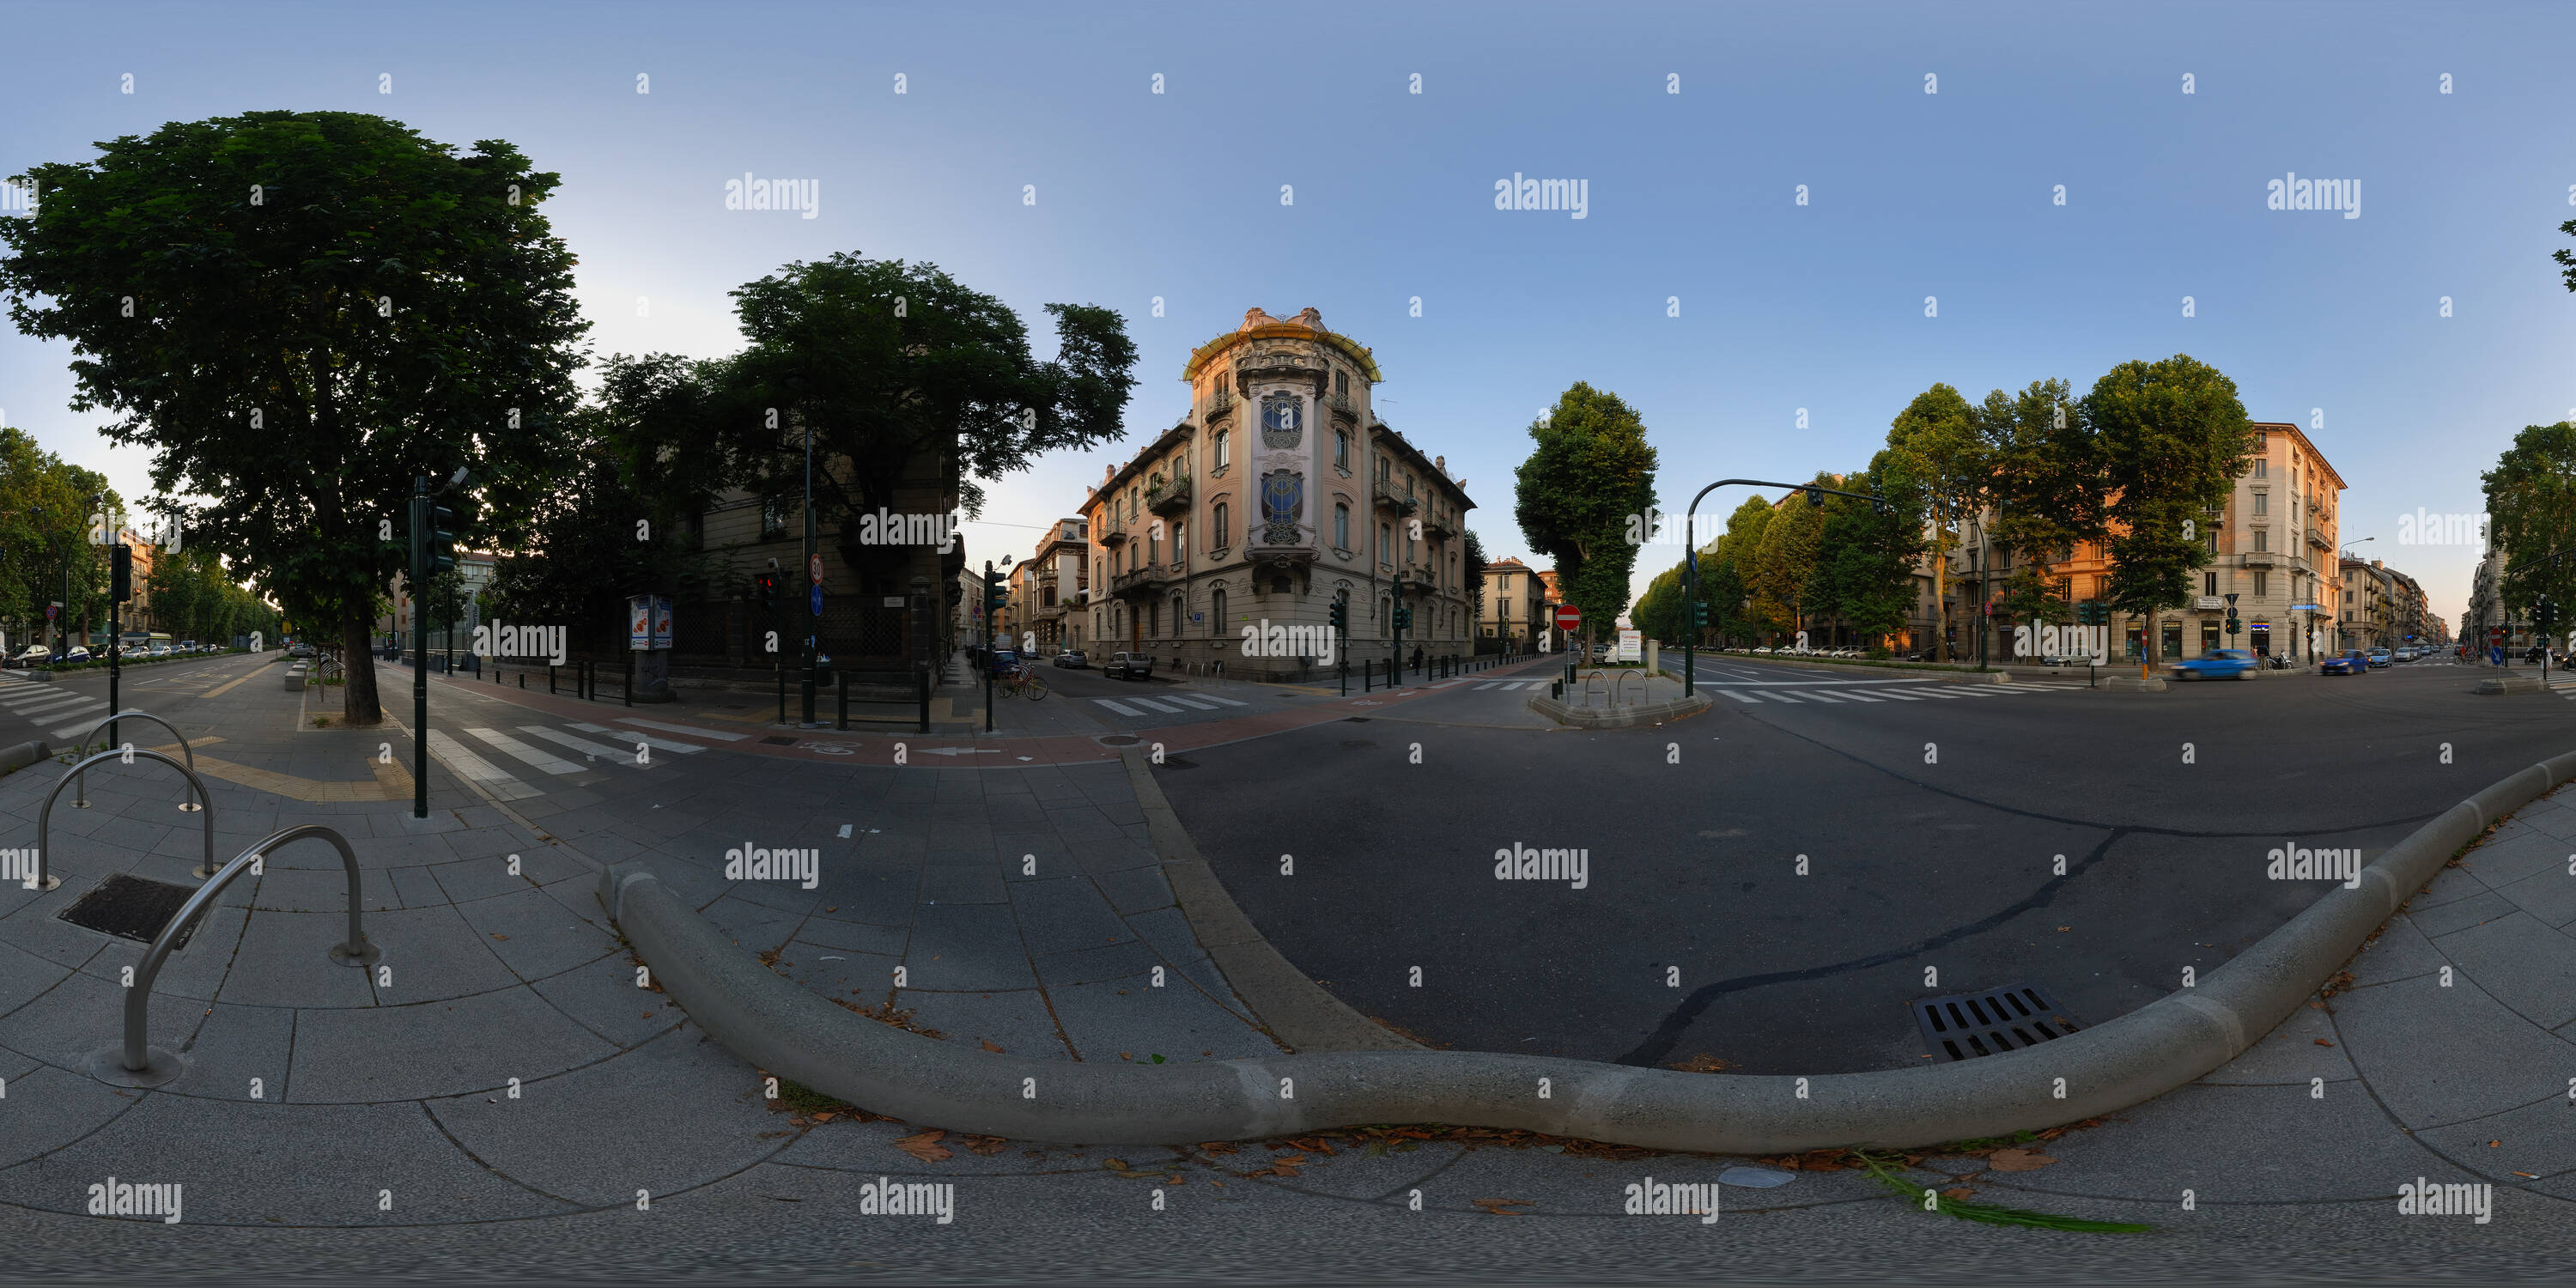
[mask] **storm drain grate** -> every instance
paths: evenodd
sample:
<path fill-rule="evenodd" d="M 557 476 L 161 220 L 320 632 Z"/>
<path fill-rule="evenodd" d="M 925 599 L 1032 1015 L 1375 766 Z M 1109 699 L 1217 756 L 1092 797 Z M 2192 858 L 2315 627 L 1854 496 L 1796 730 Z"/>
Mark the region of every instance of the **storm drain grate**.
<path fill-rule="evenodd" d="M 765 745 L 790 746 L 796 745 L 799 740 L 793 737 L 785 736 L 771 736 L 760 739 L 761 743 Z"/>
<path fill-rule="evenodd" d="M 1915 1000 L 1909 1004 L 1928 1049 L 1953 1062 L 2034 1046 L 2078 1031 L 2083 1027 L 2032 986 L 2014 985 L 1962 995 Z"/>
<path fill-rule="evenodd" d="M 152 942 L 197 888 L 114 873 L 57 915 L 62 919 L 85 928 L 147 944 Z M 195 930 L 193 924 L 180 935 L 173 950 L 184 949 Z"/>

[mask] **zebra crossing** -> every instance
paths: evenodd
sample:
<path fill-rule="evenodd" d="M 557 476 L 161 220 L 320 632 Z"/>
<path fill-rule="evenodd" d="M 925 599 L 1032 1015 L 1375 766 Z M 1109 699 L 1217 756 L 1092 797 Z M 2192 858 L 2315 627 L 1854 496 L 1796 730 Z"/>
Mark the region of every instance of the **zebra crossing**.
<path fill-rule="evenodd" d="M 0 693 L 0 709 L 46 730 L 51 739 L 61 741 L 83 735 L 96 721 L 109 713 L 106 700 L 72 690 L 22 679 Z"/>
<path fill-rule="evenodd" d="M 692 756 L 708 750 L 707 745 L 641 732 L 636 728 L 618 728 L 568 720 L 561 725 L 521 724 L 505 728 L 470 723 L 457 730 L 463 737 L 433 726 L 426 738 L 436 759 L 504 802 L 544 796 L 549 780 L 618 769 L 649 773 L 665 761 L 654 760 L 653 751 Z M 747 734 L 627 717 L 617 723 L 728 742 L 742 741 Z"/>
<path fill-rule="evenodd" d="M 1200 712 L 1249 707 L 1248 703 L 1211 694 L 1183 695 L 1169 692 L 1156 698 L 1128 697 L 1120 699 L 1092 698 L 1094 704 L 1128 717 L 1146 717 L 1150 713 L 1184 715 Z"/>
<path fill-rule="evenodd" d="M 2086 686 L 2072 683 L 2018 682 L 2011 684 L 1948 684 L 1924 683 L 1870 687 L 1766 687 L 1757 689 L 1707 686 L 1739 704 L 1751 706 L 1772 704 L 1809 705 L 1874 704 L 1884 702 L 1968 701 L 1979 699 L 2024 696 L 2047 692 L 2082 691 Z"/>

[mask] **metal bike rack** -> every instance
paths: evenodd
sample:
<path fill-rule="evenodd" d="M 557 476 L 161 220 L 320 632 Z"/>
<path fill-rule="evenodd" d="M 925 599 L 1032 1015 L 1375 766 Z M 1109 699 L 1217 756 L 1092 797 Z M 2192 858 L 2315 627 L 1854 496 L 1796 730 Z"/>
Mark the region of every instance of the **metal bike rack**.
<path fill-rule="evenodd" d="M 365 939 L 361 919 L 360 871 L 348 842 L 338 831 L 321 825 L 307 824 L 284 829 L 250 846 L 201 886 L 158 934 L 135 969 L 134 980 L 123 1001 L 123 1042 L 90 1056 L 89 1072 L 105 1081 L 136 1087 L 158 1086 L 179 1076 L 187 1068 L 182 1056 L 148 1045 L 147 1026 L 150 993 L 160 968 L 180 936 L 207 909 L 233 879 L 277 847 L 308 836 L 327 840 L 340 852 L 348 878 L 348 941 L 333 945 L 328 953 L 333 963 L 363 968 L 381 961 L 381 948 Z"/>
<path fill-rule="evenodd" d="M 88 737 L 107 725 L 128 719 L 148 720 L 168 730 L 176 740 L 187 758 L 189 770 L 193 771 L 193 751 L 184 735 L 164 719 L 139 710 L 129 709 L 100 719 L 81 734 L 75 744 L 76 748 L 85 746 Z M 88 808 L 89 804 L 85 798 L 85 774 L 75 770 L 75 776 L 81 780 L 80 789 L 72 805 L 76 808 Z M 184 812 L 195 812 L 202 807 L 195 802 L 184 802 L 178 807 Z M 208 876 L 211 872 L 199 872 L 200 877 Z"/>
<path fill-rule="evenodd" d="M 67 775 L 49 794 L 40 812 L 35 877 L 40 891 L 60 888 L 61 878 L 50 873 L 50 814 L 64 788 L 73 782 L 73 775 Z M 74 776 L 92 764 L 128 756 L 158 761 L 179 769 L 194 787 L 201 803 L 210 800 L 202 781 L 191 767 L 161 753 L 145 749 L 119 750 L 97 752 L 74 765 Z M 203 866 L 193 874 L 203 877 L 213 875 L 213 817 L 210 808 L 200 811 L 205 837 Z"/>

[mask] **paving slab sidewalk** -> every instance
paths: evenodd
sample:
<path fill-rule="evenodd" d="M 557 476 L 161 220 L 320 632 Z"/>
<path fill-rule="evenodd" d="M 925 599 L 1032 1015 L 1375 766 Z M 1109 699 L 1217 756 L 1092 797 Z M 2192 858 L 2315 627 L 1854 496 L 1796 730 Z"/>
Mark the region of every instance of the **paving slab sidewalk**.
<path fill-rule="evenodd" d="M 334 855 L 307 841 L 235 887 L 164 973 L 150 1027 L 191 1069 L 161 1089 L 112 1088 L 84 1071 L 116 1035 L 122 971 L 142 946 L 66 924 L 53 914 L 112 871 L 185 884 L 197 845 L 173 779 L 122 768 L 93 778 L 92 808 L 58 820 L 62 891 L 0 890 L 0 1201 L 26 1229 L 29 1267 L 99 1258 L 180 1268 L 634 1268 L 721 1275 L 753 1256 L 782 1273 L 846 1278 L 1112 1270 L 1305 1278 L 1412 1273 L 1483 1278 L 1688 1270 L 1721 1253 L 1738 1272 L 1861 1273 L 1911 1249 L 1943 1266 L 2010 1254 L 2021 1269 L 2162 1276 L 2290 1264 L 2311 1272 L 2511 1275 L 2576 1253 L 2576 897 L 2576 811 L 2559 795 L 2532 803 L 2444 873 L 2351 964 L 2352 980 L 2201 1082 L 2041 1145 L 2055 1162 L 2003 1172 L 1990 1156 L 1929 1157 L 1908 1179 L 2011 1206 L 2154 1224 L 2149 1236 L 2079 1235 L 1970 1225 L 1923 1213 L 1855 1171 L 1801 1169 L 1776 1189 L 1724 1185 L 1721 1221 L 1622 1215 L 1628 1184 L 1709 1181 L 1752 1160 L 1650 1154 L 1487 1135 L 1190 1150 L 1036 1147 L 952 1137 L 899 1149 L 915 1125 L 782 1113 L 751 1070 L 646 988 L 591 893 L 600 864 L 644 859 L 754 952 L 805 986 L 955 1042 L 1090 1061 L 1224 1058 L 1277 1049 L 1189 933 L 1119 764 L 1000 770 L 815 764 L 718 750 L 560 802 L 486 803 L 433 763 L 433 819 L 410 820 L 407 801 L 307 802 L 213 781 L 222 854 L 300 820 L 344 828 L 364 865 L 369 923 L 387 975 L 329 962 L 342 910 Z M 246 763 L 357 784 L 381 737 L 286 731 L 296 699 L 253 683 L 179 722 Z M 184 1185 L 184 1221 L 148 1231 L 84 1215 L 90 1186 L 110 1179 Z M 2492 1220 L 2399 1215 L 2398 1185 L 2417 1180 L 2495 1185 Z M 953 1185 L 953 1221 L 860 1215 L 861 1186 L 883 1179 Z M 0 782 L 0 820 L 22 846 L 59 768 L 42 764 Z M 727 879 L 727 850 L 814 851 L 813 879 Z"/>

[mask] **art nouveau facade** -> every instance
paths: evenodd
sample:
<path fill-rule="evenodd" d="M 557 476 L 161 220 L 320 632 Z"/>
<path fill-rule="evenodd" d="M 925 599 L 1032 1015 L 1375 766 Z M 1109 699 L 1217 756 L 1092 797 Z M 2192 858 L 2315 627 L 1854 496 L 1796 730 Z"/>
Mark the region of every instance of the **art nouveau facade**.
<path fill-rule="evenodd" d="M 1188 671 L 1222 662 L 1228 674 L 1284 678 L 1323 671 L 1330 602 L 1348 601 L 1351 660 L 1386 657 L 1398 603 L 1414 613 L 1401 648 L 1435 654 L 1472 652 L 1472 594 L 1462 580 L 1464 514 L 1473 504 L 1440 458 L 1427 456 L 1373 414 L 1370 390 L 1382 378 L 1369 350 L 1325 328 L 1311 307 L 1290 321 L 1249 309 L 1242 327 L 1195 350 L 1184 369 L 1193 404 L 1189 414 L 1104 478 L 1084 506 L 1091 556 L 1090 636 L 1098 653 L 1121 649 L 1151 653 L 1159 666 Z M 1245 642 L 1246 627 L 1267 644 Z"/>

